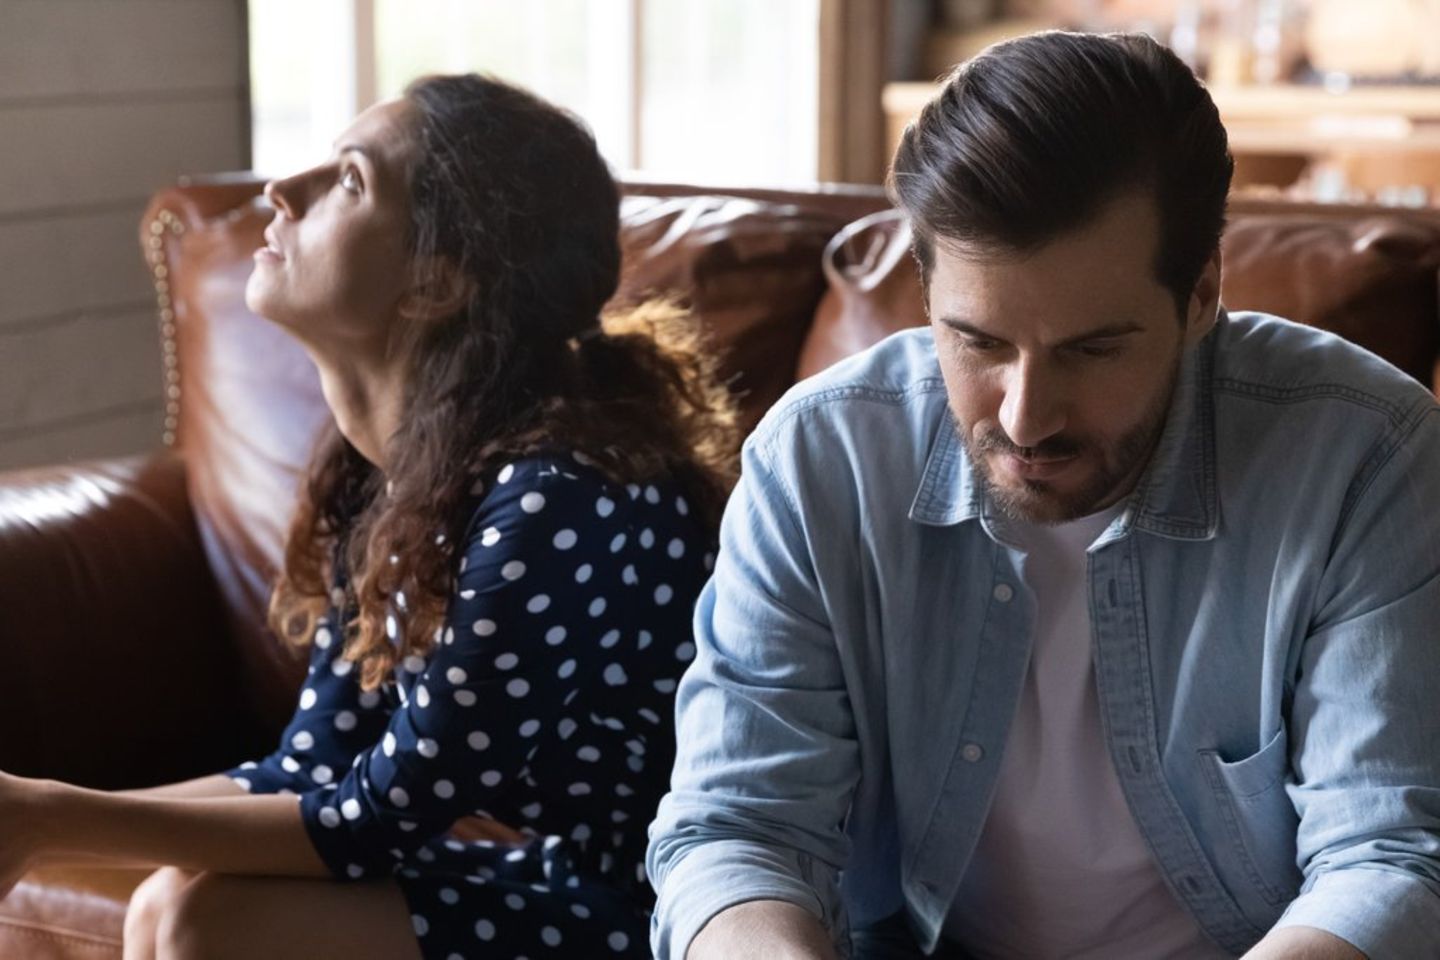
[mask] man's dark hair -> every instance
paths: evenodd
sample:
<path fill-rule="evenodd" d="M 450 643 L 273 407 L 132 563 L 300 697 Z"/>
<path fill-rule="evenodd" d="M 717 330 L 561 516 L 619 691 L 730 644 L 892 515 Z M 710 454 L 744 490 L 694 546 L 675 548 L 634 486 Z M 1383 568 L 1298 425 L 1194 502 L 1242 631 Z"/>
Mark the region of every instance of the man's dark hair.
<path fill-rule="evenodd" d="M 891 196 L 913 222 L 915 254 L 928 284 L 936 243 L 952 242 L 981 252 L 1026 253 L 1093 219 L 1104 205 L 1129 189 L 1149 187 L 1157 199 L 1161 234 L 1155 278 L 1173 294 L 1181 316 L 1205 263 L 1219 243 L 1233 166 L 1225 132 L 1212 99 L 1188 67 L 1170 51 L 1144 35 L 1045 32 L 998 44 L 957 67 L 901 138 L 890 175 Z"/>

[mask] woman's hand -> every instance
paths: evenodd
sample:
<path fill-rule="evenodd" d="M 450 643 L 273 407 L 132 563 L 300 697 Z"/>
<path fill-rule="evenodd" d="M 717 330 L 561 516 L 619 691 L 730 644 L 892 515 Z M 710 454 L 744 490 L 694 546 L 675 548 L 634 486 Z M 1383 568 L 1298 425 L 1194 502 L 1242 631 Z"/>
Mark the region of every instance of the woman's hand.
<path fill-rule="evenodd" d="M 20 878 L 32 868 L 42 851 L 40 824 L 39 824 L 41 781 L 18 777 L 0 771 L 0 900 L 8 895 Z"/>
<path fill-rule="evenodd" d="M 456 821 L 449 831 L 449 835 L 459 840 L 468 842 L 481 841 L 488 841 L 501 845 L 524 846 L 530 838 L 500 822 L 489 817 L 468 816 Z"/>

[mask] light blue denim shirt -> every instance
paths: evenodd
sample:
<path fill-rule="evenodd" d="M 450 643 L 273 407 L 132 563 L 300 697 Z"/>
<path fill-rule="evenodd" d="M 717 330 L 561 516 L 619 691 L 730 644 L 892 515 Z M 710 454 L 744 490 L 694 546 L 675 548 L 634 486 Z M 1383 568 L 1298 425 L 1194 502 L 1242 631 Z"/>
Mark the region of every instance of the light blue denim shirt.
<path fill-rule="evenodd" d="M 1102 726 L 1128 804 L 1170 890 L 1216 943 L 1238 955 L 1278 923 L 1331 930 L 1376 960 L 1440 957 L 1440 412 L 1428 391 L 1369 354 L 1322 332 L 1257 314 L 1229 315 L 1186 358 L 1158 450 L 1121 514 L 1088 551 L 1093 650 Z M 902 333 L 790 391 L 746 442 L 742 479 L 724 515 L 721 556 L 696 612 L 697 657 L 678 690 L 679 762 L 651 832 L 648 871 L 660 894 L 652 935 L 657 957 L 678 959 L 712 915 L 742 901 L 775 898 L 806 906 L 847 946 L 849 928 L 907 908 L 926 948 L 935 943 L 983 824 L 1030 653 L 1035 603 L 1020 574 L 1020 555 L 993 536 L 991 509 L 955 432 L 928 328 Z"/>

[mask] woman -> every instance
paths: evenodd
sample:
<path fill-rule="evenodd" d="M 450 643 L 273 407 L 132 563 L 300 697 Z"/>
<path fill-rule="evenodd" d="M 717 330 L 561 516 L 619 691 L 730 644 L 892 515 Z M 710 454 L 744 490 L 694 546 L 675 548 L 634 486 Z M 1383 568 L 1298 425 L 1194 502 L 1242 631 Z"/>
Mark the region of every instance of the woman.
<path fill-rule="evenodd" d="M 646 956 L 645 831 L 672 765 L 671 701 L 677 678 L 692 655 L 688 614 L 711 563 L 712 530 L 731 478 L 737 435 L 733 414 L 683 338 L 683 316 L 654 306 L 601 326 L 598 312 L 616 288 L 619 267 L 617 191 L 588 133 L 558 109 L 491 78 L 429 77 L 358 117 L 323 164 L 265 187 L 276 212 L 246 291 L 250 308 L 292 332 L 315 360 L 336 429 L 319 443 L 291 530 L 270 617 L 278 633 L 310 646 L 310 672 L 278 751 L 262 761 L 188 783 L 118 794 L 0 776 L 0 822 L 34 825 L 0 849 L 0 895 L 33 864 L 80 859 L 165 865 L 138 889 L 125 920 L 125 957 L 437 957 Z"/>

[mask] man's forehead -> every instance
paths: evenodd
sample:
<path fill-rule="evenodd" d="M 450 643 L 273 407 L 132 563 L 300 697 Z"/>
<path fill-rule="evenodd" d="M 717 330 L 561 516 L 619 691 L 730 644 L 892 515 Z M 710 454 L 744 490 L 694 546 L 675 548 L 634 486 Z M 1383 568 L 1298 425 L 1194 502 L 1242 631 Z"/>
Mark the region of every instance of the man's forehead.
<path fill-rule="evenodd" d="M 1103 312 L 1170 297 L 1155 273 L 1160 234 L 1157 211 L 1149 195 L 1126 195 L 1105 206 L 1089 223 L 1025 250 L 984 243 L 961 243 L 936 237 L 929 283 L 932 312 L 947 304 L 952 311 L 983 311 L 995 307 L 1014 309 L 1043 306 L 1048 311 L 1088 313 L 1090 307 Z"/>

